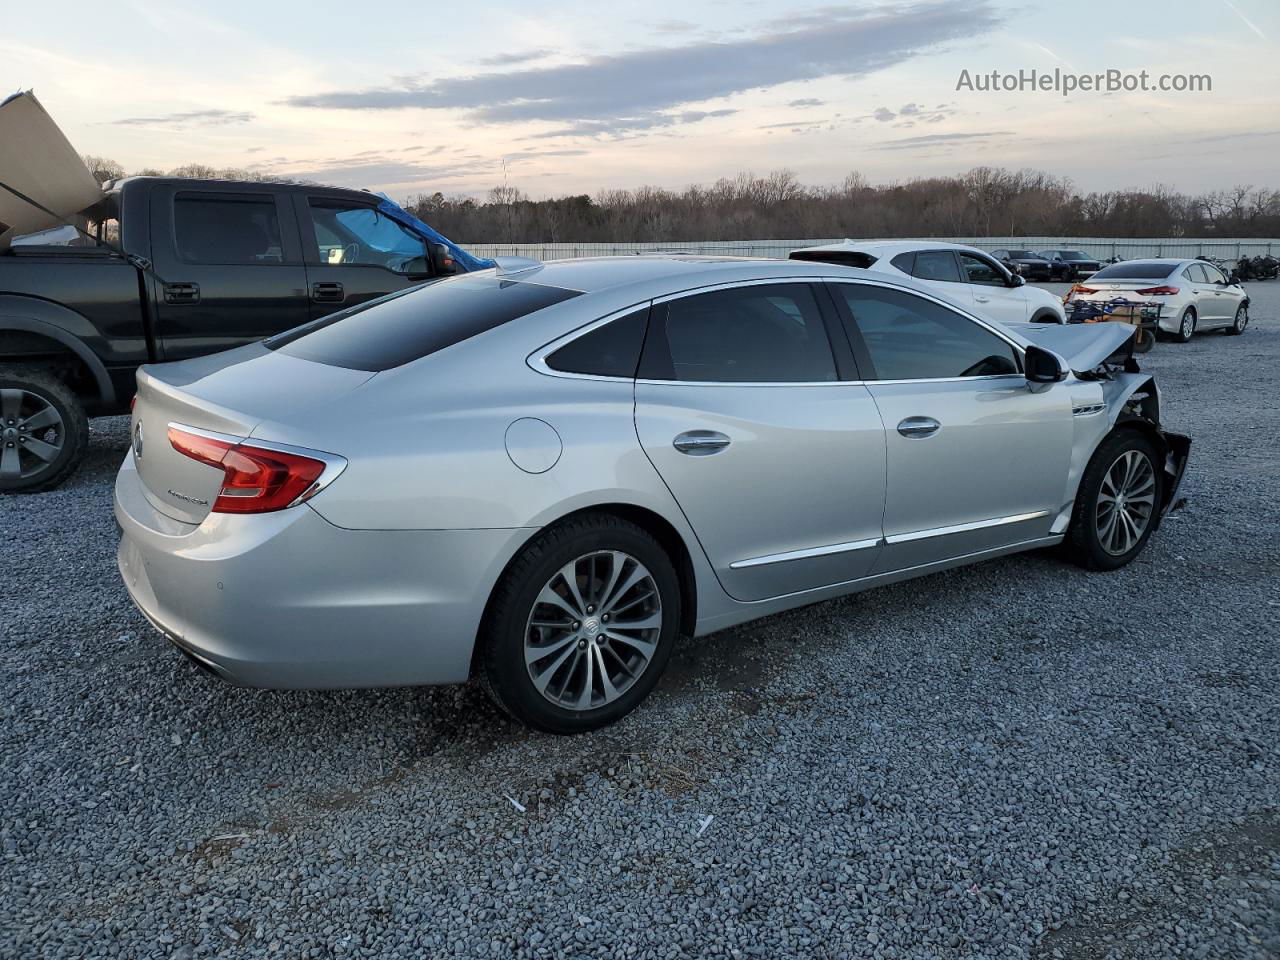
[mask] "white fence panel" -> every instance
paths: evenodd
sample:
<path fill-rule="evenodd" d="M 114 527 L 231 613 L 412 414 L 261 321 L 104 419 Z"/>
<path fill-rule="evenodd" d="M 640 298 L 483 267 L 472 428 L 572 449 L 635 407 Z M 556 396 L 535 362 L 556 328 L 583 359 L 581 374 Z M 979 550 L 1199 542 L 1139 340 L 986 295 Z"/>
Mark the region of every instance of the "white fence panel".
<path fill-rule="evenodd" d="M 988 250 L 1007 248 L 1040 250 L 1045 249 L 1078 249 L 1104 259 L 1116 256 L 1125 258 L 1148 257 L 1194 257 L 1204 255 L 1231 261 L 1240 257 L 1280 253 L 1280 239 L 1171 238 L 991 237 L 976 238 L 919 238 L 922 242 L 935 241 L 960 243 Z M 785 258 L 793 249 L 836 242 L 833 238 L 822 239 L 666 242 L 659 243 L 591 242 L 486 244 L 463 244 L 469 251 L 479 257 L 518 256 L 547 260 L 581 257 L 673 252 L 707 255 Z"/>

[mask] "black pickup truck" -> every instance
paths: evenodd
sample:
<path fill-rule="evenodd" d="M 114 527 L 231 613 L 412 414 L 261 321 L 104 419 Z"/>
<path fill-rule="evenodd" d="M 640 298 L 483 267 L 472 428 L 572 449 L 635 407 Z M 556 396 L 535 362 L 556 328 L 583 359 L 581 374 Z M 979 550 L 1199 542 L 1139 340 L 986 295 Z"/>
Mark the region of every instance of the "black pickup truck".
<path fill-rule="evenodd" d="M 382 197 L 367 192 L 289 184 L 136 177 L 105 184 L 101 201 L 84 213 L 102 242 L 65 245 L 15 244 L 0 253 L 0 492 L 43 490 L 58 484 L 75 469 L 88 443 L 87 417 L 127 413 L 134 391 L 135 368 L 144 363 L 183 359 L 235 347 L 416 283 L 485 266 Z"/>

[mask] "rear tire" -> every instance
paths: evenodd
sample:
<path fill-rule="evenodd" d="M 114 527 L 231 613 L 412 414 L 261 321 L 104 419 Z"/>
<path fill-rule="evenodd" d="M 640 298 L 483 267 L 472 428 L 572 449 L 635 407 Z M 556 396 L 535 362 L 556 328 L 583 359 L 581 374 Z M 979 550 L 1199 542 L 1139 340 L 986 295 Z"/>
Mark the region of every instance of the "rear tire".
<path fill-rule="evenodd" d="M 1185 343 L 1189 343 L 1194 335 L 1197 323 L 1197 317 L 1195 309 L 1191 307 L 1187 307 L 1181 315 L 1178 330 L 1173 334 L 1173 338 L 1176 342 Z"/>
<path fill-rule="evenodd" d="M 87 449 L 89 432 L 88 421 L 82 403 L 66 383 L 45 370 L 19 366 L 0 366 L 0 493 L 32 493 L 52 489 L 67 479 L 79 465 Z"/>
<path fill-rule="evenodd" d="M 1104 439 L 1089 462 L 1081 481 L 1064 545 L 1068 557 L 1078 565 L 1091 570 L 1113 570 L 1128 564 L 1141 553 L 1158 523 L 1164 480 L 1161 458 L 1154 442 L 1139 430 L 1119 429 Z"/>
<path fill-rule="evenodd" d="M 1226 334 L 1236 336 L 1243 334 L 1249 323 L 1248 308 L 1246 304 L 1241 304 L 1237 309 L 1232 325 L 1226 328 Z"/>
<path fill-rule="evenodd" d="M 681 621 L 681 593 L 675 566 L 661 545 L 644 529 L 609 514 L 587 514 L 546 530 L 525 547 L 505 573 L 491 598 L 480 631 L 481 677 L 495 703 L 511 716 L 534 728 L 558 734 L 582 733 L 615 722 L 639 705 L 653 689 L 669 661 Z"/>

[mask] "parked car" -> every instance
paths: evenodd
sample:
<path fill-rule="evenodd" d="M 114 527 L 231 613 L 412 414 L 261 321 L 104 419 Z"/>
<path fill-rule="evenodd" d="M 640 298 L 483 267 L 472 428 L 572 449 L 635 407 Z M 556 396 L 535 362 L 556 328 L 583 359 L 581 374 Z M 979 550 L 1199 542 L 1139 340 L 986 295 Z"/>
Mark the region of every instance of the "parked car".
<path fill-rule="evenodd" d="M 1102 268 L 1099 260 L 1079 250 L 1060 249 L 1039 251 L 1037 255 L 1049 261 L 1053 280 L 1072 281 L 1085 278 Z"/>
<path fill-rule="evenodd" d="M 195 357 L 247 343 L 379 296 L 449 274 L 487 266 L 449 243 L 390 202 L 368 192 L 299 185 L 140 177 L 109 183 L 89 215 L 103 235 L 119 236 L 119 245 L 49 245 L 18 243 L 0 252 L 0 393 L 4 425 L 19 431 L 0 446 L 0 492 L 44 490 L 61 483 L 77 466 L 88 444 L 87 417 L 127 413 L 137 367 L 142 363 Z"/>
<path fill-rule="evenodd" d="M 1048 260 L 1032 251 L 1023 249 L 1001 249 L 992 251 L 992 255 L 1013 272 L 1028 279 L 1048 281 L 1053 279 L 1053 268 Z"/>
<path fill-rule="evenodd" d="M 925 241 L 863 241 L 845 240 L 838 243 L 801 249 L 791 252 L 789 259 L 808 262 L 829 263 L 864 269 L 891 279 L 911 277 L 924 282 L 934 291 L 942 293 L 965 310 L 974 310 L 1001 323 L 1022 322 L 1065 323 L 1065 314 L 1060 299 L 1046 291 L 1026 286 L 1024 279 L 1004 267 L 984 251 L 962 245 Z"/>
<path fill-rule="evenodd" d="M 1140 302 L 1157 302 L 1163 305 L 1158 327 L 1161 334 L 1186 344 L 1197 331 L 1220 329 L 1235 335 L 1243 333 L 1248 325 L 1250 300 L 1240 283 L 1230 280 L 1216 265 L 1195 259 L 1142 259 L 1126 261 L 1103 267 L 1084 284 L 1076 284 L 1068 294 L 1068 300 L 1108 301 L 1119 298 Z"/>
<path fill-rule="evenodd" d="M 132 443 L 115 483 L 120 572 L 135 603 L 183 652 L 218 675 L 251 686 L 319 688 L 460 682 L 478 674 L 501 706 L 529 725 L 561 733 L 592 729 L 630 712 L 658 682 L 678 633 L 703 634 L 789 608 L 1003 554 L 1061 544 L 1088 569 L 1116 569 L 1139 555 L 1175 494 L 1191 441 L 1162 428 L 1157 386 L 1132 363 L 1130 326 L 999 325 L 953 303 L 928 282 L 816 263 L 667 256 L 571 260 L 448 278 L 223 354 L 141 368 Z"/>

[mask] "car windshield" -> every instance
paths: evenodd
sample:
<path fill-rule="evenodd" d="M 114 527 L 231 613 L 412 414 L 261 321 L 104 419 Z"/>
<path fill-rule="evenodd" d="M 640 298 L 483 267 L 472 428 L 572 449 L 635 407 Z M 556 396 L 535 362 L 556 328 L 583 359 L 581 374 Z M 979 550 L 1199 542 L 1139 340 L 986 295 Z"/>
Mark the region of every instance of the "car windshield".
<path fill-rule="evenodd" d="M 1173 271 L 1178 264 L 1156 261 L 1128 261 L 1107 266 L 1092 275 L 1092 280 L 1104 280 L 1108 279 L 1127 280 L 1133 279 L 1142 280 L 1153 280 L 1167 278 Z"/>

